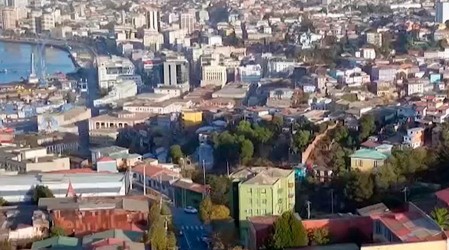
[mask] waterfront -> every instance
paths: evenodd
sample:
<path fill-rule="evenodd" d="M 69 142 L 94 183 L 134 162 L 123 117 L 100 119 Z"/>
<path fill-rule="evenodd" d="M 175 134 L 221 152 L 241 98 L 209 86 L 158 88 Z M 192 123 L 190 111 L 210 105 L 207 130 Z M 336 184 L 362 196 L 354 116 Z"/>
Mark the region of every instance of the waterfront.
<path fill-rule="evenodd" d="M 0 71 L 6 69 L 7 73 L 0 73 L 0 83 L 8 83 L 18 81 L 20 81 L 27 78 L 30 72 L 30 56 L 33 50 L 37 55 L 40 48 L 30 44 L 20 43 L 13 43 L 0 41 Z M 67 73 L 75 71 L 75 67 L 67 52 L 56 48 L 46 47 L 43 54 L 45 55 L 45 61 L 46 73 L 49 74 L 60 72 Z M 36 62 L 35 65 L 40 64 Z"/>

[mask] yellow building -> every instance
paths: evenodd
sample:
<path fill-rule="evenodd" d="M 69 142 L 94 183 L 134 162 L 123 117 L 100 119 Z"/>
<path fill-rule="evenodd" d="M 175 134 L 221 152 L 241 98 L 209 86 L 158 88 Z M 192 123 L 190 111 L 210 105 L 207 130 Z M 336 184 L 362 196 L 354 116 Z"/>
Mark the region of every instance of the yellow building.
<path fill-rule="evenodd" d="M 182 120 L 185 127 L 196 126 L 194 125 L 199 125 L 202 123 L 203 117 L 203 113 L 200 111 L 182 111 Z"/>
<path fill-rule="evenodd" d="M 386 159 L 387 159 L 387 155 L 384 154 L 378 151 L 371 149 L 360 149 L 356 151 L 351 155 L 350 154 L 351 162 L 351 169 L 358 169 L 362 171 L 371 171 L 373 168 L 381 166 L 384 164 Z"/>

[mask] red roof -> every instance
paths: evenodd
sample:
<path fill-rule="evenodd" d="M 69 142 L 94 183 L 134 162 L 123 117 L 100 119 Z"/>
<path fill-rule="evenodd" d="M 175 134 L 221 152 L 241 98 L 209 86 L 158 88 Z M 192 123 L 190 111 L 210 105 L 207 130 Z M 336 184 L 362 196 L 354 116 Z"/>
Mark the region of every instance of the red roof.
<path fill-rule="evenodd" d="M 143 174 L 145 167 L 145 175 L 148 177 L 156 177 L 162 174 L 164 174 L 172 176 L 180 176 L 180 174 L 174 171 L 158 166 L 151 165 L 147 164 L 141 164 L 139 165 L 134 167 L 132 171 L 138 173 Z"/>
<path fill-rule="evenodd" d="M 449 206 L 449 188 L 447 188 L 436 192 L 435 194 L 437 197 L 437 198 L 443 202 L 448 206 Z"/>
<path fill-rule="evenodd" d="M 373 221 L 370 217 L 366 216 L 354 216 L 352 217 L 333 218 L 327 219 L 305 220 L 302 221 L 304 226 L 307 230 L 312 230 L 316 229 L 325 228 L 329 230 L 329 235 L 331 235 L 335 241 L 339 243 L 348 242 L 352 230 L 356 230 L 364 236 L 364 240 L 371 241 L 373 232 Z M 364 243 L 370 243 L 369 241 Z"/>
<path fill-rule="evenodd" d="M 105 156 L 100 158 L 96 161 L 99 162 L 106 162 L 115 161 L 115 160 L 107 156 Z"/>

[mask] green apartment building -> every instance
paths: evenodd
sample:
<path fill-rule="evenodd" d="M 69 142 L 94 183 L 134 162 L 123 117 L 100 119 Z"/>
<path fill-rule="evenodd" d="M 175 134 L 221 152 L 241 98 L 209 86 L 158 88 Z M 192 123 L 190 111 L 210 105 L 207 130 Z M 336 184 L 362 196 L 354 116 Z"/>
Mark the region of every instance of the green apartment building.
<path fill-rule="evenodd" d="M 295 181 L 294 170 L 262 167 L 255 167 L 253 168 L 245 168 L 234 173 L 230 176 L 233 180 L 231 204 L 232 212 L 233 217 L 238 221 L 241 241 L 246 247 L 248 244 L 248 232 L 249 228 L 247 218 L 252 216 L 279 215 L 286 211 L 294 209 L 295 197 Z"/>

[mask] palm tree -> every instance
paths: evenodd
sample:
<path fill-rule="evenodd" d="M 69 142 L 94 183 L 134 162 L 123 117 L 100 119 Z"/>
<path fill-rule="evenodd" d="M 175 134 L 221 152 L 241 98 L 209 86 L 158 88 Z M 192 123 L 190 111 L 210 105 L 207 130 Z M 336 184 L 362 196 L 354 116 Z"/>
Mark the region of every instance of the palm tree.
<path fill-rule="evenodd" d="M 449 213 L 448 209 L 444 208 L 436 208 L 431 212 L 431 216 L 438 225 L 444 230 L 448 229 L 449 227 Z"/>

